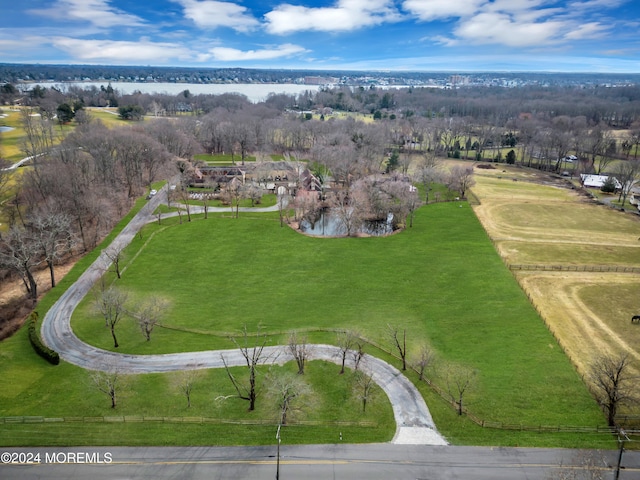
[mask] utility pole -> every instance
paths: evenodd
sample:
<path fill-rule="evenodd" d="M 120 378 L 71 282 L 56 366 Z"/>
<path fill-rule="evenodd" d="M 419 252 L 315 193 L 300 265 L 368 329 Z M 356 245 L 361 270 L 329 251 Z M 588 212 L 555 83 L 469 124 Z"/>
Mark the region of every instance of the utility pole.
<path fill-rule="evenodd" d="M 630 440 L 623 429 L 619 429 L 618 435 L 618 439 L 620 446 L 616 469 L 614 477 L 614 480 L 618 480 L 620 472 L 621 467 L 621 463 L 624 450 L 625 441 Z"/>
<path fill-rule="evenodd" d="M 277 443 L 277 463 L 276 476 L 276 480 L 279 480 L 280 460 L 280 447 L 281 439 L 280 434 L 281 424 L 279 424 L 278 427 L 276 435 Z"/>

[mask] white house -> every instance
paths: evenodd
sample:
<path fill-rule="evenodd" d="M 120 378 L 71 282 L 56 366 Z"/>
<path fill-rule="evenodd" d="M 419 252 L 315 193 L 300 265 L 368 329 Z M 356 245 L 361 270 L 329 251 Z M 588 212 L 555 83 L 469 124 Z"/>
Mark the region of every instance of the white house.
<path fill-rule="evenodd" d="M 580 174 L 581 182 L 584 187 L 591 188 L 602 188 L 602 187 L 608 179 L 610 177 L 607 175 L 602 175 Z M 614 180 L 616 190 L 622 189 L 622 185 L 614 176 L 613 180 Z"/>

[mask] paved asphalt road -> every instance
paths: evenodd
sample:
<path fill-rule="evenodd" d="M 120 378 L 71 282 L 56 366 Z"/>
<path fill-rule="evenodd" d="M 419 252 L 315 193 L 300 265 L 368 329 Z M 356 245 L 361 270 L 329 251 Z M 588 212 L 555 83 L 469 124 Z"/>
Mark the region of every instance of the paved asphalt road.
<path fill-rule="evenodd" d="M 397 445 L 382 444 L 366 445 L 334 445 L 291 446 L 281 445 L 280 479 L 318 480 L 322 479 L 343 480 L 361 479 L 374 480 L 449 480 L 453 479 L 492 480 L 546 480 L 564 478 L 588 478 L 568 475 L 585 473 L 580 450 L 538 449 Z M 123 479 L 152 479 L 209 480 L 216 479 L 276 479 L 277 460 L 276 446 L 268 447 L 229 447 L 221 448 L 199 447 L 107 448 L 3 449 L 7 452 L 41 452 L 41 465 L 0 464 L 0 478 L 13 480 L 60 479 L 118 480 Z M 619 480 L 640 479 L 640 452 L 624 452 Z M 597 455 L 597 468 L 603 479 L 614 479 L 617 451 L 608 451 Z M 83 453 L 89 453 L 93 458 L 85 456 L 78 462 Z"/>

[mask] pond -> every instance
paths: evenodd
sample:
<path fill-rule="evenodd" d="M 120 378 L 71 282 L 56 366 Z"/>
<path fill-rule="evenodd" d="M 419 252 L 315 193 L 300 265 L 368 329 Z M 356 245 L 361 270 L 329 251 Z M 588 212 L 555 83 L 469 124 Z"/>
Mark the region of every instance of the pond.
<path fill-rule="evenodd" d="M 0 133 L 8 132 L 14 130 L 14 128 L 13 127 L 1 126 L 0 127 Z"/>
<path fill-rule="evenodd" d="M 307 220 L 302 220 L 299 227 L 301 232 L 315 236 L 325 236 L 329 237 L 340 236 L 346 236 L 346 229 L 343 223 L 336 215 L 329 212 L 322 212 L 318 220 L 313 224 Z M 387 217 L 386 221 L 365 221 L 356 231 L 360 234 L 375 236 L 380 236 L 387 235 L 393 232 L 393 214 L 389 213 Z"/>

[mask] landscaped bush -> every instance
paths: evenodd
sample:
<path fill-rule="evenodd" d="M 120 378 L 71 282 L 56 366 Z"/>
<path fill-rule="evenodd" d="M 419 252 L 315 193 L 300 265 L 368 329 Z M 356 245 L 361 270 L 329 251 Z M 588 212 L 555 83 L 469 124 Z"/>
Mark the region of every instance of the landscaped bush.
<path fill-rule="evenodd" d="M 43 344 L 36 330 L 38 316 L 37 312 L 33 312 L 30 317 L 29 324 L 29 339 L 36 353 L 53 365 L 58 365 L 60 362 L 59 354 Z"/>
<path fill-rule="evenodd" d="M 609 175 L 601 187 L 601 191 L 605 193 L 614 193 L 616 190 L 616 185 L 614 177 L 610 176 Z"/>

